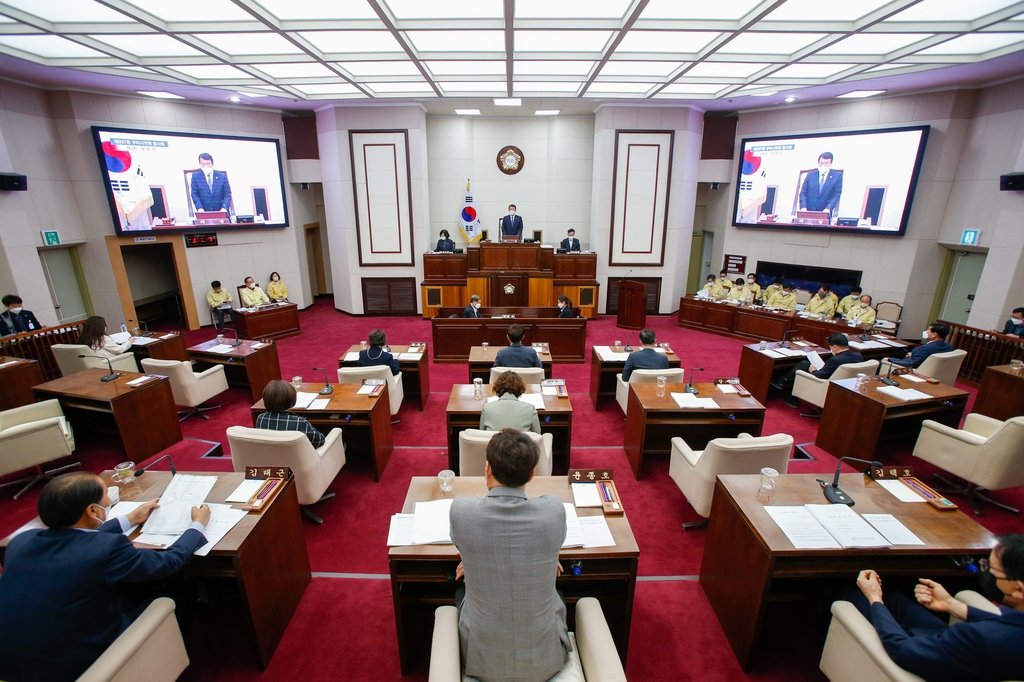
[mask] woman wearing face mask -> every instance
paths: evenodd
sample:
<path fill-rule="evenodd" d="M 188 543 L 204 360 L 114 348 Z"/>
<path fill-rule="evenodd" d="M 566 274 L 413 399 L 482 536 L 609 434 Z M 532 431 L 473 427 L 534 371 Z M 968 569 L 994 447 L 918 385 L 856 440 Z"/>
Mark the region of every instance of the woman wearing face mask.
<path fill-rule="evenodd" d="M 875 311 L 871 306 L 872 298 L 868 295 L 863 295 L 857 305 L 850 308 L 845 316 L 846 320 L 862 327 L 868 328 L 874 325 L 876 315 Z"/>
<path fill-rule="evenodd" d="M 247 308 L 254 308 L 258 306 L 270 303 L 270 299 L 262 289 L 257 285 L 252 277 L 246 277 L 244 281 L 245 287 L 241 293 L 242 303 Z"/>
<path fill-rule="evenodd" d="M 559 309 L 560 309 L 558 317 L 561 318 L 570 318 L 574 317 L 572 311 L 572 302 L 566 295 L 560 295 L 557 300 Z"/>
<path fill-rule="evenodd" d="M 272 272 L 268 286 L 267 293 L 271 302 L 284 301 L 288 301 L 288 293 L 287 288 L 281 280 L 278 272 Z"/>
<path fill-rule="evenodd" d="M 115 342 L 113 338 L 107 335 L 106 323 L 104 317 L 94 316 L 86 319 L 79 337 L 79 344 L 88 346 L 94 355 L 113 358 L 129 350 L 132 345 L 131 337 L 122 343 Z"/>

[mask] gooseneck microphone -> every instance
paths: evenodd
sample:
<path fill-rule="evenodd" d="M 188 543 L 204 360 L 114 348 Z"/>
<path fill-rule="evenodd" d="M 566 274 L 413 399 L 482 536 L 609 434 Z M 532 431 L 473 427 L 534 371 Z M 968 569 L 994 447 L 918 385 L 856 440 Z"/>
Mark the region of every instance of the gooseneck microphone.
<path fill-rule="evenodd" d="M 333 388 L 330 383 L 326 368 L 318 367 L 314 367 L 313 370 L 316 371 L 323 371 L 325 380 L 325 387 L 320 390 L 319 393 L 321 395 L 328 395 L 333 394 Z"/>
<path fill-rule="evenodd" d="M 634 333 L 633 331 L 629 331 L 627 338 L 627 342 L 624 348 L 625 352 L 632 352 L 633 349 L 631 345 L 631 338 Z"/>
<path fill-rule="evenodd" d="M 241 342 L 238 337 L 237 330 L 233 328 L 229 328 L 225 326 L 224 329 L 226 331 L 231 331 L 234 336 L 234 342 L 230 345 L 233 347 L 237 347 L 241 345 Z"/>
<path fill-rule="evenodd" d="M 791 347 L 787 340 L 787 336 L 799 330 L 788 330 L 784 332 L 782 341 L 780 343 L 780 347 L 787 349 Z"/>
<path fill-rule="evenodd" d="M 833 482 L 830 484 L 823 484 L 823 491 L 826 498 L 831 504 L 843 504 L 854 507 L 855 501 L 839 487 L 839 482 L 842 462 L 846 461 L 850 461 L 863 463 L 873 467 L 881 467 L 885 466 L 879 461 L 875 460 L 867 460 L 851 457 L 843 457 L 839 459 Z"/>
<path fill-rule="evenodd" d="M 101 381 L 108 382 L 116 379 L 121 375 L 113 371 L 109 358 L 102 356 L 79 354 L 78 358 L 91 358 L 104 360 L 107 363 L 109 374 L 101 378 Z"/>
<path fill-rule="evenodd" d="M 892 378 L 892 374 L 894 369 L 898 366 L 891 362 L 886 376 L 880 378 L 880 381 L 885 384 L 891 386 L 898 386 L 900 385 L 898 381 Z"/>
<path fill-rule="evenodd" d="M 173 460 L 170 455 L 165 455 L 160 457 L 144 467 L 143 467 L 135 472 L 135 476 L 138 477 L 143 474 L 157 463 L 165 459 L 168 460 L 172 475 L 177 475 L 177 471 L 174 465 Z"/>
<path fill-rule="evenodd" d="M 697 394 L 700 392 L 693 385 L 694 372 L 699 371 L 704 371 L 704 368 L 692 368 L 690 375 L 690 380 L 688 384 L 686 384 L 685 392 L 692 394 Z"/>

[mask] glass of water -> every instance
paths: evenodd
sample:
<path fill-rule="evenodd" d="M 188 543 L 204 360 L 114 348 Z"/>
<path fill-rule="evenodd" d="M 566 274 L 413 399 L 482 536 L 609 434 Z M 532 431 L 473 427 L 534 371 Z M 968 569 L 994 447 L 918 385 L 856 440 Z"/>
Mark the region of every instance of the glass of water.
<path fill-rule="evenodd" d="M 1017 359 L 1012 359 L 1010 363 L 1012 370 L 1016 371 L 1020 371 L 1024 366 L 1024 361 Z"/>
<path fill-rule="evenodd" d="M 438 477 L 439 486 L 442 493 L 451 493 L 453 490 L 452 481 L 455 476 L 454 470 L 446 469 L 439 472 Z"/>
<path fill-rule="evenodd" d="M 364 350 L 367 348 L 367 341 L 363 340 L 361 340 L 360 343 L 360 347 L 363 351 Z"/>
<path fill-rule="evenodd" d="M 488 342 L 482 342 L 481 347 L 482 345 L 483 353 L 486 355 L 488 351 L 488 346 L 489 346 Z"/>
<path fill-rule="evenodd" d="M 775 490 L 776 485 L 779 473 L 776 469 L 769 467 L 763 467 L 760 472 L 760 489 L 765 492 L 770 492 Z"/>
<path fill-rule="evenodd" d="M 293 376 L 291 380 L 292 385 L 296 390 L 300 389 L 304 379 L 300 376 Z"/>
<path fill-rule="evenodd" d="M 483 383 L 481 378 L 478 377 L 473 379 L 474 395 L 474 399 L 479 400 L 483 398 Z"/>

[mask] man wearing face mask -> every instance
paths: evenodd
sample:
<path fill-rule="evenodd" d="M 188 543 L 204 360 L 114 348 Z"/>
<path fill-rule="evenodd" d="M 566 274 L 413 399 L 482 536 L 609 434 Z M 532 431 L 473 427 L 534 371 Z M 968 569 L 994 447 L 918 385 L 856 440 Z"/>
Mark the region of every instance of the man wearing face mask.
<path fill-rule="evenodd" d="M 521 217 L 516 215 L 516 206 L 512 203 L 508 208 L 508 214 L 502 218 L 501 230 L 501 234 L 505 236 L 517 236 L 522 237 L 523 233 L 523 221 Z"/>
<path fill-rule="evenodd" d="M 2 298 L 2 304 L 6 307 L 6 311 L 0 315 L 0 336 L 7 336 L 40 329 L 42 326 L 31 311 L 24 310 L 22 306 L 23 301 L 18 295 L 8 294 Z"/>
<path fill-rule="evenodd" d="M 838 368 L 844 364 L 863 362 L 863 356 L 858 352 L 850 349 L 848 335 L 837 333 L 828 337 L 827 341 L 831 356 L 820 369 L 812 370 L 810 361 L 806 359 L 802 360 L 789 372 L 779 380 L 771 382 L 771 386 L 789 394 L 784 400 L 787 405 L 794 408 L 800 408 L 800 400 L 791 395 L 793 385 L 798 372 L 802 371 L 807 372 L 820 379 L 829 379 Z"/>
<path fill-rule="evenodd" d="M 1001 333 L 1005 335 L 1010 335 L 1020 337 L 1024 337 L 1024 307 L 1013 309 L 1011 319 L 1007 321 Z"/>
<path fill-rule="evenodd" d="M 148 519 L 159 500 L 145 502 L 128 515 L 114 518 L 109 516 L 111 504 L 104 481 L 93 473 L 77 472 L 54 477 L 42 490 L 36 508 L 45 527 L 28 530 L 13 538 L 7 548 L 0 587 L 0 679 L 17 682 L 70 682 L 78 678 L 132 622 L 149 604 L 145 603 L 133 610 L 125 608 L 118 591 L 119 583 L 140 583 L 168 578 L 178 572 L 207 540 L 205 527 L 211 516 L 207 504 L 191 509 L 193 523 L 170 547 L 161 551 L 136 548 L 123 531 Z"/>
<path fill-rule="evenodd" d="M 270 303 L 270 299 L 267 295 L 260 287 L 256 285 L 252 277 L 246 277 L 244 281 L 245 287 L 241 293 L 242 303 L 245 308 L 253 308 Z"/>
<path fill-rule="evenodd" d="M 868 295 L 863 295 L 855 306 L 850 308 L 845 315 L 846 320 L 862 327 L 867 328 L 873 326 L 876 318 L 876 312 L 871 306 L 872 298 Z"/>
<path fill-rule="evenodd" d="M 821 284 L 817 294 L 806 304 L 805 311 L 810 314 L 820 315 L 823 314 L 830 319 L 835 311 L 835 303 L 831 295 L 830 285 L 826 284 Z"/>
<path fill-rule="evenodd" d="M 856 582 L 860 592 L 850 589 L 846 596 L 874 626 L 888 655 L 898 666 L 931 682 L 999 681 L 1024 678 L 1024 658 L 1020 655 L 1024 644 L 1024 535 L 998 535 L 999 544 L 980 563 L 981 592 L 984 597 L 1001 604 L 998 614 L 969 606 L 955 598 L 940 584 L 928 579 L 921 579 L 914 591 L 916 602 L 900 593 L 890 592 L 883 597 L 881 577 L 873 570 L 861 571 Z M 947 625 L 949 614 L 964 622 Z"/>
<path fill-rule="evenodd" d="M 761 298 L 761 288 L 758 284 L 755 272 L 747 274 L 747 282 L 745 286 L 747 298 L 748 302 L 752 302 Z"/>
<path fill-rule="evenodd" d="M 851 287 L 851 293 L 839 301 L 836 310 L 836 314 L 844 317 L 853 309 L 857 307 L 862 297 L 862 289 L 858 286 Z"/>
<path fill-rule="evenodd" d="M 888 373 L 887 363 L 903 367 L 918 368 L 931 354 L 948 352 L 954 349 L 945 339 L 950 332 L 949 326 L 940 322 L 934 322 L 922 334 L 923 343 L 903 356 L 894 356 L 887 360 L 883 360 L 879 369 L 879 373 Z"/>
<path fill-rule="evenodd" d="M 470 302 L 463 312 L 463 318 L 479 318 L 483 316 L 479 313 L 481 297 L 475 294 L 470 297 Z"/>

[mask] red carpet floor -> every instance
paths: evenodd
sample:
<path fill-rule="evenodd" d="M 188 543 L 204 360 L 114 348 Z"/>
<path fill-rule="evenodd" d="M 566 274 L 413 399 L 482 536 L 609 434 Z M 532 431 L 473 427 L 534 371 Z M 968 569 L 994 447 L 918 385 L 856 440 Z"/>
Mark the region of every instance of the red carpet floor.
<path fill-rule="evenodd" d="M 387 579 L 316 577 L 308 589 L 267 672 L 255 670 L 236 603 L 224 602 L 185 634 L 193 662 L 183 680 L 294 682 L 298 680 L 402 680 L 399 671 L 390 584 Z M 824 633 L 806 626 L 807 614 L 791 604 L 770 610 L 757 666 L 752 674 L 743 674 L 697 581 L 656 579 L 637 583 L 627 674 L 634 680 L 822 680 L 817 665 Z M 351 457 L 331 487 L 339 496 L 316 507 L 326 523 L 320 528 L 306 523 L 304 530 L 313 571 L 317 573 L 388 574 L 386 539 L 390 515 L 400 510 L 411 475 L 433 475 L 446 466 L 445 408 L 452 384 L 469 380 L 465 364 L 430 364 L 431 396 L 424 411 L 409 403 L 403 406 L 394 433 L 396 449 L 380 482 L 374 483 L 369 460 Z M 554 376 L 566 379 L 574 412 L 573 465 L 611 467 L 625 474 L 617 482 L 641 551 L 640 576 L 694 576 L 699 570 L 706 531 L 683 532 L 680 523 L 699 519 L 668 475 L 668 457 L 645 457 L 643 481 L 633 481 L 622 447 L 624 416 L 612 400 L 595 410 L 589 398 L 589 347 L 627 339 L 609 317 L 589 322 L 587 363 L 554 365 Z M 342 352 L 380 325 L 394 344 L 430 340 L 430 322 L 417 318 L 362 318 L 336 313 L 330 300 L 322 300 L 300 314 L 303 334 L 277 342 L 283 376 L 317 380 L 316 366 L 335 367 Z M 168 450 L 180 470 L 231 471 L 230 459 L 200 458 L 212 442 L 223 443 L 223 455 L 230 456 L 224 433 L 228 425 L 251 424 L 249 391 L 229 388 L 208 421 L 190 418 L 181 425 L 187 439 Z M 697 380 L 737 375 L 741 341 L 676 327 L 676 316 L 649 318 L 648 323 L 681 356 L 683 368 L 704 367 Z M 768 401 L 763 433 L 790 433 L 798 443 L 813 442 L 819 421 L 803 418 L 773 395 Z M 76 456 L 88 471 L 107 470 L 124 458 L 117 439 L 88 432 L 78 434 Z M 7 534 L 33 517 L 38 487 L 15 503 L 8 488 L 0 493 L 0 533 Z M 911 457 L 912 440 L 885 444 L 877 453 L 883 462 L 912 463 L 926 476 L 934 469 Z M 995 532 L 1024 532 L 1021 518 L 988 506 L 978 521 Z M 830 473 L 837 465 L 834 457 L 811 446 L 815 461 L 792 460 L 789 471 L 796 473 Z M 1024 507 L 1024 488 L 997 493 L 998 499 Z M 186 334 L 189 345 L 211 339 L 210 327 Z"/>

